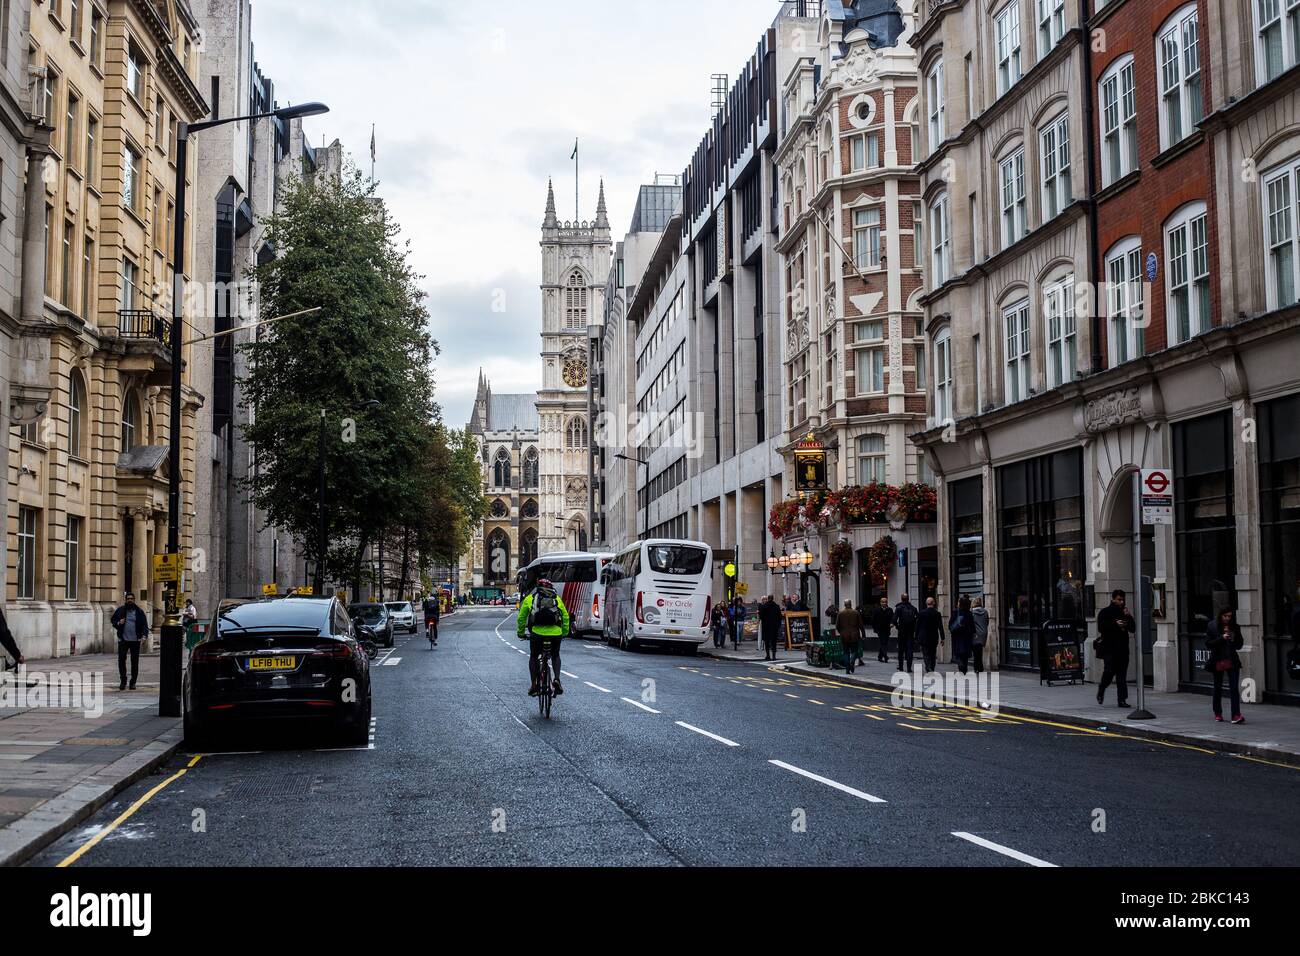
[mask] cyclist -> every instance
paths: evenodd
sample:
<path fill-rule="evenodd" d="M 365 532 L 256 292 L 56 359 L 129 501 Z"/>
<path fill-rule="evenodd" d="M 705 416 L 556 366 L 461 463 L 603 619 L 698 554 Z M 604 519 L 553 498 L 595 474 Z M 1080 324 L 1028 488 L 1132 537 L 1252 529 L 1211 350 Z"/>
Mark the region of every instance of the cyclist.
<path fill-rule="evenodd" d="M 549 640 L 551 644 L 551 657 L 555 673 L 552 684 L 555 696 L 564 693 L 559 678 L 561 664 L 560 655 L 560 645 L 563 638 L 568 634 L 570 623 L 569 613 L 550 580 L 542 578 L 537 581 L 535 588 L 522 600 L 517 619 L 517 635 L 521 640 L 527 635 L 530 641 L 529 667 L 531 679 L 529 697 L 539 694 L 540 660 L 544 641 Z"/>
<path fill-rule="evenodd" d="M 426 633 L 431 645 L 436 647 L 438 625 L 440 610 L 440 598 L 436 595 L 430 595 L 423 600 L 423 608 L 425 621 Z"/>

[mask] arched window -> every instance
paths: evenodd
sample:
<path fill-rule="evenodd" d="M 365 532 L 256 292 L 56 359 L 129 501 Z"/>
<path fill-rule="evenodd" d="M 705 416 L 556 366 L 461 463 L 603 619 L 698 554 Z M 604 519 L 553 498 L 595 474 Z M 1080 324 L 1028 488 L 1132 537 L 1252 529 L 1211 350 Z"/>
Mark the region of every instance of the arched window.
<path fill-rule="evenodd" d="M 510 454 L 504 447 L 497 452 L 494 464 L 494 486 L 502 488 L 511 487 L 512 469 Z"/>
<path fill-rule="evenodd" d="M 69 454 L 75 457 L 86 458 L 83 449 L 83 417 L 86 401 L 85 389 L 81 373 L 74 369 L 70 375 L 69 394 Z"/>
<path fill-rule="evenodd" d="M 538 502 L 534 499 L 528 499 L 521 508 L 521 518 L 525 520 L 537 520 L 539 513 Z"/>
<path fill-rule="evenodd" d="M 519 559 L 521 568 L 530 564 L 538 557 L 538 532 L 534 529 L 528 529 L 523 532 L 520 541 L 520 554 Z"/>
<path fill-rule="evenodd" d="M 511 547 L 509 537 L 503 529 L 497 528 L 488 536 L 486 551 L 486 565 L 484 571 L 486 581 L 496 582 L 507 581 L 510 576 L 510 553 Z"/>
<path fill-rule="evenodd" d="M 1132 53 L 1121 57 L 1103 73 L 1099 86 L 1100 102 L 1100 128 L 1102 143 L 1102 182 L 1105 187 L 1135 170 L 1138 164 L 1138 146 L 1136 116 L 1134 61 Z"/>
<path fill-rule="evenodd" d="M 493 501 L 490 511 L 491 517 L 498 519 L 503 519 L 509 516 L 509 508 L 503 500 L 498 498 Z"/>
<path fill-rule="evenodd" d="M 874 482 L 883 484 L 886 480 L 885 436 L 877 434 L 868 434 L 858 438 L 858 483 L 863 486 Z"/>
<path fill-rule="evenodd" d="M 570 449 L 583 449 L 587 447 L 587 431 L 585 422 L 580 418 L 574 418 L 569 423 L 566 434 L 566 447 Z"/>
<path fill-rule="evenodd" d="M 588 291 L 581 272 L 576 269 L 569 276 L 565 292 L 565 329 L 581 329 L 587 327 Z"/>
<path fill-rule="evenodd" d="M 141 428 L 141 416 L 138 398 L 133 390 L 128 390 L 124 396 L 121 435 L 121 451 L 127 451 L 137 446 L 142 439 Z"/>
<path fill-rule="evenodd" d="M 1203 107 L 1197 11 L 1195 3 L 1191 3 L 1178 10 L 1163 25 L 1156 38 L 1156 61 L 1159 66 L 1157 74 L 1160 98 L 1160 149 L 1168 149 L 1193 133 L 1203 117 Z"/>
<path fill-rule="evenodd" d="M 1209 329 L 1211 316 L 1208 252 L 1207 208 L 1205 202 L 1194 202 L 1183 207 L 1170 219 L 1165 228 L 1167 303 L 1167 334 L 1169 345 L 1183 342 Z"/>
<path fill-rule="evenodd" d="M 539 462 L 538 453 L 536 447 L 529 447 L 525 453 L 522 467 L 523 473 L 523 487 L 527 489 L 533 489 L 537 487 L 539 482 Z"/>
<path fill-rule="evenodd" d="M 1027 298 L 1006 305 L 1002 311 L 1004 339 L 1004 404 L 1010 404 L 1029 398 L 1030 378 L 1030 304 Z"/>
<path fill-rule="evenodd" d="M 1105 266 L 1108 324 L 1108 348 L 1111 367 L 1141 356 L 1145 352 L 1144 331 L 1144 306 L 1141 237 L 1133 236 L 1116 243 L 1106 255 Z"/>
<path fill-rule="evenodd" d="M 1077 376 L 1077 319 L 1075 307 L 1075 292 L 1074 275 L 1070 273 L 1055 279 L 1043 286 L 1043 315 L 1046 349 L 1047 388 L 1054 388 L 1071 381 Z"/>

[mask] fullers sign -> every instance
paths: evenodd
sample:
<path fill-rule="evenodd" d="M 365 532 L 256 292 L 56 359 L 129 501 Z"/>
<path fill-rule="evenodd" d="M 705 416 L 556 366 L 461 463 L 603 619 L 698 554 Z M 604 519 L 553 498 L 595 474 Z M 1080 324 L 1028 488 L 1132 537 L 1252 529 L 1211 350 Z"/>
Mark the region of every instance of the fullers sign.
<path fill-rule="evenodd" d="M 1140 472 L 1140 487 L 1142 523 L 1149 525 L 1172 525 L 1174 497 L 1172 472 L 1168 469 L 1145 469 Z"/>
<path fill-rule="evenodd" d="M 797 492 L 815 492 L 827 490 L 827 458 L 824 445 L 810 434 L 796 446 L 794 454 L 795 460 L 795 486 Z"/>

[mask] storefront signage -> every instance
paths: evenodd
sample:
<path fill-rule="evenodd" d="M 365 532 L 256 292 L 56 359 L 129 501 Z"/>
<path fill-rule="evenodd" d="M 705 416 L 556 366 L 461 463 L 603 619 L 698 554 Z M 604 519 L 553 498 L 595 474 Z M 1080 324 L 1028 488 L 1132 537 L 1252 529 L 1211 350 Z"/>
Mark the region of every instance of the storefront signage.
<path fill-rule="evenodd" d="M 827 487 L 827 458 L 824 446 L 811 435 L 795 447 L 795 483 L 797 492 L 812 492 L 825 491 Z"/>
<path fill-rule="evenodd" d="M 1173 525 L 1173 510 L 1174 500 L 1172 472 L 1168 469 L 1145 469 L 1141 471 L 1140 484 L 1142 523 L 1146 525 Z"/>
<path fill-rule="evenodd" d="M 1114 392 L 1097 399 L 1089 401 L 1085 404 L 1084 420 L 1085 430 L 1092 435 L 1142 418 L 1140 391 L 1135 387 Z"/>
<path fill-rule="evenodd" d="M 1049 686 L 1055 682 L 1081 682 L 1084 677 L 1083 653 L 1078 627 L 1074 621 L 1047 621 L 1040 630 L 1040 682 L 1046 682 Z"/>

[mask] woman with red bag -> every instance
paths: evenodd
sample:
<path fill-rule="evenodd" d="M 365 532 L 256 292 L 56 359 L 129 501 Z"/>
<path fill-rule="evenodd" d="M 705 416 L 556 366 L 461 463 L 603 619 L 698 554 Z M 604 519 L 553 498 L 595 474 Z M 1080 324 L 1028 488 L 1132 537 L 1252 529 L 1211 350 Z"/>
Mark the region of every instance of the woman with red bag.
<path fill-rule="evenodd" d="M 1240 674 L 1242 663 L 1237 651 L 1243 647 L 1244 641 L 1233 611 L 1226 608 L 1207 626 L 1206 645 L 1210 653 L 1205 667 L 1214 677 L 1213 706 L 1216 721 L 1222 722 L 1222 695 L 1224 680 L 1228 680 L 1233 724 L 1245 723 L 1240 706 Z"/>

